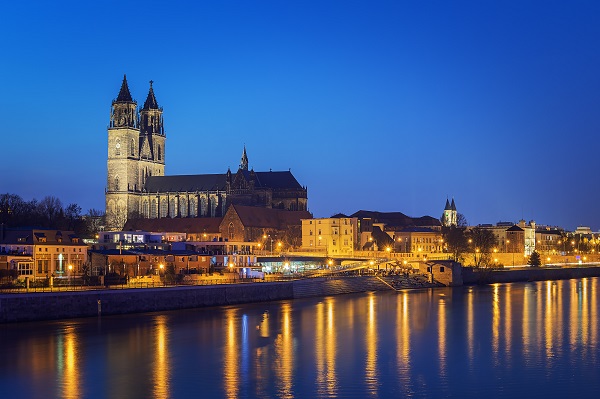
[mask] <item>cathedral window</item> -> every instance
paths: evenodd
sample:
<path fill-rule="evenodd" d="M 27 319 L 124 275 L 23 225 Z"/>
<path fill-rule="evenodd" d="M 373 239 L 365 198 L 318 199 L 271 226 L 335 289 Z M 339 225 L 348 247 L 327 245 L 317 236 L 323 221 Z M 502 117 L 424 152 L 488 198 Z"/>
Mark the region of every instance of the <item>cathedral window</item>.
<path fill-rule="evenodd" d="M 169 211 L 169 215 L 172 219 L 173 218 L 177 217 L 177 208 L 176 199 L 174 198 L 173 197 L 170 201 Z"/>
<path fill-rule="evenodd" d="M 228 226 L 228 234 L 229 240 L 233 240 L 234 238 L 234 226 L 232 222 L 230 222 Z"/>
<path fill-rule="evenodd" d="M 190 201 L 190 216 L 195 217 L 197 216 L 197 203 L 196 198 L 191 198 Z"/>
<path fill-rule="evenodd" d="M 133 156 L 135 155 L 135 144 L 134 139 L 131 139 L 130 146 L 130 155 Z"/>
<path fill-rule="evenodd" d="M 184 198 L 180 198 L 180 208 L 179 212 L 181 217 L 187 217 L 188 215 L 187 204 L 187 200 Z"/>
<path fill-rule="evenodd" d="M 142 213 L 143 217 L 147 218 L 150 216 L 149 213 L 149 205 L 147 200 L 144 200 L 143 204 L 142 205 Z"/>
<path fill-rule="evenodd" d="M 158 146 L 158 150 L 157 152 L 158 156 L 158 160 L 161 160 L 162 158 L 161 146 L 159 144 Z"/>
<path fill-rule="evenodd" d="M 206 216 L 207 214 L 207 199 L 204 197 L 202 197 L 200 201 L 201 205 L 200 213 L 202 216 Z"/>
<path fill-rule="evenodd" d="M 114 189 L 115 191 L 119 191 L 119 177 L 117 177 L 119 176 L 115 177 L 114 182 Z"/>
<path fill-rule="evenodd" d="M 121 151 L 120 150 L 121 144 L 119 139 L 117 139 L 115 146 L 115 154 L 116 156 L 120 156 L 121 155 Z"/>
<path fill-rule="evenodd" d="M 161 202 L 160 200 L 160 218 L 167 217 L 168 213 L 168 204 L 166 200 L 162 200 Z"/>
<path fill-rule="evenodd" d="M 150 213 L 150 217 L 153 218 L 157 218 L 157 202 L 156 200 L 152 200 Z"/>

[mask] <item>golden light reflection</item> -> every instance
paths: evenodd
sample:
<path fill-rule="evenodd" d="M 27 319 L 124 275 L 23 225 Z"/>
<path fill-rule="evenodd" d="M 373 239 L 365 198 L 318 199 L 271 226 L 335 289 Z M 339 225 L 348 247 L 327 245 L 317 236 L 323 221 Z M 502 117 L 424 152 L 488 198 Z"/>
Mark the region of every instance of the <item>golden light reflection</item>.
<path fill-rule="evenodd" d="M 475 342 L 474 335 L 474 327 L 475 323 L 474 316 L 474 296 L 472 288 L 468 293 L 467 298 L 467 336 L 468 354 L 470 366 L 474 365 L 473 364 L 474 358 L 474 346 Z"/>
<path fill-rule="evenodd" d="M 494 360 L 494 365 L 497 366 L 498 365 L 499 347 L 500 322 L 501 318 L 500 309 L 499 288 L 499 284 L 493 284 L 492 310 L 492 352 Z"/>
<path fill-rule="evenodd" d="M 337 388 L 336 363 L 336 334 L 334 314 L 335 314 L 335 299 L 331 298 L 327 298 L 327 320 L 326 343 L 326 355 L 327 373 L 326 380 L 327 394 L 332 397 L 337 396 Z"/>
<path fill-rule="evenodd" d="M 553 283 L 555 286 L 556 282 L 550 281 L 545 282 L 546 298 L 546 306 L 544 318 L 545 330 L 545 350 L 546 358 L 552 358 L 554 355 L 553 337 L 554 331 L 553 325 L 554 327 L 556 320 L 554 319 L 553 308 Z"/>
<path fill-rule="evenodd" d="M 510 284 L 505 286 L 505 290 L 503 295 L 507 300 L 504 301 L 504 343 L 505 341 L 504 349 L 507 360 L 510 360 L 512 353 L 512 295 L 516 295 L 511 292 L 512 287 Z"/>
<path fill-rule="evenodd" d="M 373 294 L 369 295 L 368 303 L 367 326 L 365 340 L 366 338 L 366 346 L 367 352 L 365 368 L 365 384 L 368 393 L 375 395 L 377 394 L 378 381 L 377 378 L 377 340 L 378 342 L 375 299 Z"/>
<path fill-rule="evenodd" d="M 570 308 L 569 312 L 570 316 L 569 321 L 569 342 L 571 347 L 573 347 L 577 344 L 578 324 L 579 294 L 580 296 L 579 287 L 579 280 L 570 280 Z"/>
<path fill-rule="evenodd" d="M 170 364 L 168 342 L 169 328 L 167 322 L 167 316 L 163 315 L 158 315 L 156 318 L 156 332 L 155 355 L 153 375 L 153 392 L 155 398 L 165 398 L 169 396 L 170 390 Z"/>
<path fill-rule="evenodd" d="M 77 339 L 77 335 L 74 327 L 70 327 L 65 331 L 64 340 L 64 361 L 63 386 L 64 388 L 63 397 L 68 399 L 73 398 L 81 398 L 80 380 L 81 381 L 79 370 L 80 366 L 78 362 L 79 360 Z"/>
<path fill-rule="evenodd" d="M 438 301 L 438 347 L 439 355 L 440 377 L 446 377 L 446 363 L 447 357 L 446 334 L 447 334 L 446 327 L 446 307 L 445 300 L 441 297 Z"/>
<path fill-rule="evenodd" d="M 237 398 L 239 394 L 239 361 L 238 338 L 238 333 L 236 327 L 237 313 L 237 309 L 231 308 L 226 310 L 225 314 L 226 330 L 224 355 L 223 376 L 224 391 L 227 398 Z"/>
<path fill-rule="evenodd" d="M 586 346 L 588 345 L 590 330 L 590 322 L 589 324 L 590 316 L 589 311 L 590 307 L 589 298 L 589 278 L 584 278 L 581 282 L 581 319 L 581 341 L 582 345 Z"/>
<path fill-rule="evenodd" d="M 590 300 L 591 306 L 590 319 L 593 320 L 598 321 L 598 306 L 595 305 L 599 303 L 597 295 L 598 287 L 598 279 L 593 279 L 591 283 L 590 292 Z M 591 339 L 589 344 L 591 347 L 598 348 L 598 322 L 590 323 L 591 329 L 590 333 Z M 595 351 L 592 356 L 594 356 L 594 361 L 598 353 Z"/>
<path fill-rule="evenodd" d="M 324 349 L 325 345 L 324 338 L 324 306 L 323 302 L 319 302 L 316 306 L 315 319 L 315 352 L 316 374 L 317 382 L 316 380 L 317 391 L 321 397 L 324 393 L 325 379 L 325 362 Z"/>
<path fill-rule="evenodd" d="M 405 290 L 402 295 L 398 294 L 397 298 L 401 303 L 397 305 L 397 338 L 396 336 L 397 346 L 396 351 L 398 368 L 400 376 L 399 381 L 401 389 L 405 389 L 409 386 L 411 378 L 410 371 L 410 330 L 408 300 L 408 294 Z"/>
<path fill-rule="evenodd" d="M 293 362 L 294 358 L 293 353 L 293 342 L 291 320 L 291 305 L 288 303 L 283 303 L 281 311 L 281 332 L 278 336 L 275 341 L 276 367 L 274 369 L 277 380 L 277 385 L 278 397 L 283 398 L 293 398 L 293 377 L 294 373 Z"/>
<path fill-rule="evenodd" d="M 530 350 L 531 333 L 530 328 L 531 328 L 530 321 L 531 316 L 529 306 L 530 308 L 530 292 L 526 288 L 523 297 L 523 308 L 522 327 L 523 351 L 526 358 Z"/>

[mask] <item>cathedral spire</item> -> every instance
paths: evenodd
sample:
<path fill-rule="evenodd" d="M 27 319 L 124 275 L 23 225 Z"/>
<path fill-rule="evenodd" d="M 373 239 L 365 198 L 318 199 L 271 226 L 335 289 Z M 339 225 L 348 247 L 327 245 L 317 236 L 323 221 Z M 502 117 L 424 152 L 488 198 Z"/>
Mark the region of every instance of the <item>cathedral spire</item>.
<path fill-rule="evenodd" d="M 245 145 L 244 145 L 242 157 L 241 156 L 241 161 L 239 167 L 242 170 L 248 170 L 248 159 Z"/>
<path fill-rule="evenodd" d="M 116 100 L 116 102 L 133 102 L 128 86 L 127 80 L 126 78 L 126 74 L 124 74 L 123 82 Z"/>
<path fill-rule="evenodd" d="M 144 110 L 155 109 L 159 109 L 152 85 L 153 85 L 153 81 L 151 79 L 150 82 L 150 87 L 148 95 L 143 107 Z"/>

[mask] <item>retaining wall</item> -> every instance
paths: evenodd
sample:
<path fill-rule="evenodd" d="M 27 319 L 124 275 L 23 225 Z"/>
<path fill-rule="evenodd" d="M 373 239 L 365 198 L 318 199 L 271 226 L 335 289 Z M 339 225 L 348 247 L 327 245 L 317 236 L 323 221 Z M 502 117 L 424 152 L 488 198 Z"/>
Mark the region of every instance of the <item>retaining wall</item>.
<path fill-rule="evenodd" d="M 123 314 L 171 310 L 281 300 L 314 296 L 322 296 L 390 289 L 384 284 L 373 276 L 329 279 L 323 278 L 285 282 L 272 282 L 207 286 L 194 286 L 113 290 L 104 290 L 69 292 L 43 293 L 0 294 L 0 323 L 57 319 Z"/>
<path fill-rule="evenodd" d="M 561 280 L 588 277 L 596 277 L 600 276 L 600 266 L 588 266 L 590 267 L 556 268 L 547 268 L 543 267 L 539 268 L 507 269 L 489 270 L 491 269 L 477 269 L 466 267 L 462 269 L 463 284 L 479 284 L 502 283 L 529 281 Z"/>

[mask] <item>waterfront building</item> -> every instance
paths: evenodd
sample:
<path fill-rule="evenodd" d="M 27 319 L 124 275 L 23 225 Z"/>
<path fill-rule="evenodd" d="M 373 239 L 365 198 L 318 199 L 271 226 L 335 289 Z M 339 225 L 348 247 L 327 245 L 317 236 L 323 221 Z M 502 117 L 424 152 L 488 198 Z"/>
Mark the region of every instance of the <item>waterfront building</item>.
<path fill-rule="evenodd" d="M 158 105 L 151 80 L 148 94 L 143 106 L 138 111 L 137 104 L 131 95 L 125 76 L 117 97 L 112 103 L 108 135 L 107 183 L 105 194 L 107 230 L 121 230 L 128 218 L 137 217 L 152 219 L 169 218 L 222 217 L 231 203 L 259 207 L 303 211 L 307 209 L 307 188 L 301 186 L 290 171 L 279 171 L 257 172 L 249 168 L 248 156 L 244 146 L 239 167 L 235 173 L 228 169 L 226 173 L 170 176 L 165 176 L 166 156 L 166 136 L 163 117 L 163 108 Z"/>
<path fill-rule="evenodd" d="M 542 254 L 554 254 L 561 253 L 562 251 L 563 236 L 564 232 L 562 229 L 546 227 L 539 227 L 539 225 L 536 229 L 536 250 Z"/>
<path fill-rule="evenodd" d="M 394 232 L 395 240 L 394 247 L 396 252 L 411 253 L 420 256 L 426 256 L 432 253 L 440 253 L 444 251 L 442 231 L 435 230 L 430 228 L 418 227 L 408 227 Z"/>
<path fill-rule="evenodd" d="M 75 274 L 80 274 L 88 260 L 87 245 L 71 231 L 35 229 L 2 229 L 0 236 L 0 269 L 16 270 L 19 277 L 29 277 L 34 279 L 51 277 L 69 277 Z"/>
<path fill-rule="evenodd" d="M 100 232 L 98 236 L 98 242 L 94 246 L 95 249 L 115 249 L 122 250 L 139 249 L 143 248 L 155 250 L 161 250 L 168 249 L 173 242 L 186 241 L 186 234 L 178 232 L 152 232 L 136 230 L 137 231 L 122 231 Z"/>
<path fill-rule="evenodd" d="M 191 273 L 208 273 L 210 269 L 212 256 L 208 254 L 199 254 L 191 250 L 155 249 L 138 248 L 125 250 L 119 249 L 94 249 L 90 251 L 90 257 L 91 271 L 92 275 L 105 275 L 116 274 L 121 276 L 135 277 L 151 275 L 158 275 L 165 272 L 168 266 L 173 266 L 173 271 L 178 274 Z"/>
<path fill-rule="evenodd" d="M 384 212 L 360 210 L 349 216 L 358 219 L 358 228 L 359 248 L 371 248 L 375 245 L 382 248 L 393 242 L 393 233 L 407 227 L 424 227 L 437 230 L 441 230 L 441 224 L 439 220 L 430 216 L 414 217 L 410 217 L 400 212 Z M 380 230 L 384 235 L 379 234 Z"/>
<path fill-rule="evenodd" d="M 334 217 L 328 218 L 302 219 L 302 249 L 306 251 L 324 252 L 325 256 L 334 255 L 353 255 L 358 238 L 358 219 L 354 217 Z"/>

